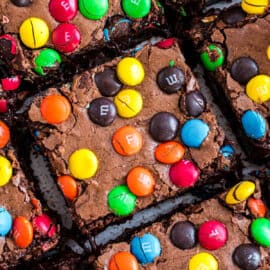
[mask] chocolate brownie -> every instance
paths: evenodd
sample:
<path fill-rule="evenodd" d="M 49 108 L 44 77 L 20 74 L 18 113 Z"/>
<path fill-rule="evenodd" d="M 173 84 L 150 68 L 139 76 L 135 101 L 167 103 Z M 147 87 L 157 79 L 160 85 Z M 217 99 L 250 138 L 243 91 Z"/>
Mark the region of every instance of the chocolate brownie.
<path fill-rule="evenodd" d="M 184 190 L 205 183 L 217 182 L 226 177 L 235 179 L 239 171 L 238 156 L 226 140 L 225 136 L 205 98 L 200 91 L 198 83 L 187 65 L 176 42 L 169 40 L 170 47 L 164 50 L 164 44 L 168 45 L 168 40 L 163 40 L 155 46 L 146 45 L 132 57 L 117 58 L 110 62 L 75 76 L 71 84 L 65 84 L 57 88 L 50 88 L 33 100 L 28 113 L 30 127 L 37 141 L 48 158 L 56 176 L 70 175 L 77 179 L 78 191 L 78 196 L 70 203 L 75 221 L 84 232 L 102 229 L 104 225 L 117 220 L 116 216 L 127 216 L 133 212 L 168 198 L 175 196 Z M 132 65 L 134 72 L 129 72 Z"/>
<path fill-rule="evenodd" d="M 270 102 L 269 104 L 270 93 L 268 81 L 269 79 L 269 57 L 267 54 L 269 44 L 268 41 L 269 21 L 270 17 L 267 13 L 259 16 L 251 14 L 246 14 L 239 4 L 223 11 L 218 15 L 208 16 L 195 23 L 189 33 L 197 51 L 200 53 L 200 57 L 205 69 L 217 101 L 223 107 L 224 111 L 228 116 L 238 137 L 240 142 L 246 151 L 249 157 L 255 162 L 262 162 L 268 160 L 270 155 L 270 143 L 269 122 Z"/>
<path fill-rule="evenodd" d="M 0 269 L 8 269 L 16 265 L 22 261 L 33 260 L 45 252 L 53 248 L 58 244 L 60 237 L 59 225 L 50 217 L 51 215 L 43 204 L 39 199 L 38 194 L 32 182 L 27 178 L 22 170 L 17 157 L 17 153 L 10 141 L 10 137 L 15 136 L 9 129 L 8 121 L 0 121 L 0 171 L 1 173 L 0 188 Z"/>
<path fill-rule="evenodd" d="M 254 239 L 259 231 L 263 221 L 267 223 L 268 231 L 270 222 L 268 218 L 256 218 L 253 220 L 240 214 L 233 213 L 221 204 L 218 199 L 210 199 L 196 206 L 191 207 L 183 212 L 179 212 L 167 219 L 156 223 L 132 235 L 130 241 L 115 243 L 110 245 L 101 251 L 101 254 L 94 263 L 93 269 L 120 269 L 125 265 L 129 265 L 131 269 L 191 269 L 263 269 L 265 270 L 270 269 L 269 262 L 269 249 L 262 245 L 262 242 L 256 242 Z M 267 234 L 262 233 L 261 237 L 265 237 L 269 240 Z M 118 267 L 114 268 L 116 264 Z"/>

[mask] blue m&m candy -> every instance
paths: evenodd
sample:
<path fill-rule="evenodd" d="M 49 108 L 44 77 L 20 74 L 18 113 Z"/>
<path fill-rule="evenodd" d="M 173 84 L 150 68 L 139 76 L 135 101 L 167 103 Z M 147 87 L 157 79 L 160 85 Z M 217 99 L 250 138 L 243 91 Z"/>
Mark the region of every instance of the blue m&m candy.
<path fill-rule="evenodd" d="M 130 249 L 132 254 L 136 257 L 140 264 L 146 264 L 154 262 L 155 258 L 161 255 L 161 246 L 159 241 L 158 238 L 148 232 L 141 237 L 137 237 L 137 236 L 133 238 L 130 244 Z"/>
<path fill-rule="evenodd" d="M 267 126 L 265 118 L 258 112 L 257 111 L 249 110 L 243 114 L 241 119 L 242 125 L 247 136 L 253 139 L 260 139 L 264 137 L 267 131 Z"/>
<path fill-rule="evenodd" d="M 227 144 L 228 145 L 223 145 L 225 146 L 221 147 L 220 151 L 224 157 L 229 158 L 233 156 L 235 152 L 235 151 L 231 145 Z"/>
<path fill-rule="evenodd" d="M 4 208 L 0 208 L 0 236 L 6 236 L 9 232 L 11 230 L 12 224 L 12 218 L 9 212 Z"/>
<path fill-rule="evenodd" d="M 192 119 L 187 121 L 186 121 L 182 127 L 180 134 L 181 139 L 184 144 L 188 147 L 197 148 L 199 148 L 204 141 L 208 135 L 209 131 L 209 126 L 203 121 L 199 119 Z"/>

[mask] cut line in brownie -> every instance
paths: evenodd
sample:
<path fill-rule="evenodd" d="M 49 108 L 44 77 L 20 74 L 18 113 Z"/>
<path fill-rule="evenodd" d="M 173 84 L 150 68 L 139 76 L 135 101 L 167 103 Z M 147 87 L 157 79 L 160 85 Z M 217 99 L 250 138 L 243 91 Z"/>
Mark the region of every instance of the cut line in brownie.
<path fill-rule="evenodd" d="M 202 18 L 200 22 L 194 23 L 194 27 L 189 32 L 190 37 L 195 47 L 200 56 L 216 98 L 217 103 L 219 103 L 228 117 L 238 137 L 239 141 L 252 161 L 258 163 L 267 162 L 270 154 L 269 137 L 269 94 L 270 92 L 268 84 L 269 76 L 269 59 L 267 54 L 268 46 L 269 15 L 265 14 L 260 16 L 246 14 L 238 4 L 225 10 L 214 16 L 208 21 Z"/>
<path fill-rule="evenodd" d="M 236 179 L 239 171 L 238 155 L 232 150 L 228 155 L 224 154 L 228 144 L 223 131 L 199 89 L 198 83 L 188 67 L 176 42 L 170 48 L 160 49 L 160 43 L 156 46 L 146 45 L 132 57 L 118 58 L 94 69 L 75 76 L 71 84 L 65 84 L 58 88 L 50 88 L 42 95 L 35 98 L 28 112 L 29 124 L 41 149 L 48 158 L 56 176 L 71 175 L 76 179 L 85 179 L 77 182 L 79 189 L 79 195 L 70 205 L 76 223 L 84 233 L 100 231 L 106 224 L 124 219 L 117 217 L 114 213 L 120 216 L 127 216 L 135 210 L 143 209 L 162 200 L 172 197 L 198 184 L 217 182 L 226 177 Z M 50 110 L 50 104 L 60 104 L 64 104 L 64 109 L 56 113 Z M 138 84 L 134 86 L 125 86 L 117 79 L 115 71 L 116 65 L 119 78 L 127 84 Z M 133 73 L 127 70 L 133 65 L 137 71 Z M 110 97 L 101 96 L 108 89 Z M 59 124 L 47 124 L 52 123 L 63 122 Z M 135 143 L 130 145 L 130 140 Z"/>
<path fill-rule="evenodd" d="M 9 122 L 6 118 L 5 120 L 0 120 L 0 139 L 1 143 L 0 152 L 0 168 L 1 173 L 0 190 L 0 213 L 1 217 L 0 228 L 0 269 L 10 269 L 23 261 L 35 260 L 42 254 L 56 247 L 60 240 L 60 228 L 57 222 L 40 199 L 39 194 L 36 190 L 34 184 L 25 175 L 22 169 L 19 161 L 17 157 L 17 152 L 14 147 L 13 140 L 14 134 Z M 5 138 L 5 144 L 3 143 Z"/>

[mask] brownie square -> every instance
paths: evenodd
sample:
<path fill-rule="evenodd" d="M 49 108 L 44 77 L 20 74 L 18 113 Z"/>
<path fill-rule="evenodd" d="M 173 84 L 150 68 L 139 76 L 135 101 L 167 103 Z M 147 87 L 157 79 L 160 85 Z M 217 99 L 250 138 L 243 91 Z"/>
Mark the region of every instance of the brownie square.
<path fill-rule="evenodd" d="M 235 180 L 240 169 L 238 156 L 233 150 L 229 153 L 225 153 L 228 146 L 222 127 L 218 125 L 216 118 L 200 91 L 198 83 L 186 63 L 178 45 L 175 41 L 171 48 L 161 49 L 159 43 L 155 46 L 147 45 L 137 52 L 131 57 L 117 58 L 112 61 L 93 69 L 74 76 L 72 83 L 63 84 L 58 88 L 50 88 L 41 95 L 34 98 L 28 113 L 30 127 L 33 131 L 36 140 L 47 157 L 56 176 L 71 175 L 85 180 L 76 182 L 79 186 L 79 195 L 70 205 L 74 219 L 84 233 L 98 231 L 113 221 L 119 220 L 132 212 L 136 200 L 136 211 L 146 208 L 150 205 L 174 196 L 196 185 L 206 183 L 217 182 L 227 177 Z M 135 86 L 125 86 L 116 78 L 115 69 L 121 60 L 130 60 L 135 62 L 139 60 L 145 72 L 144 80 Z M 70 113 L 64 122 L 57 124 L 48 124 L 41 112 L 44 101 L 56 96 L 70 105 Z M 143 167 L 153 177 L 147 178 L 147 172 L 142 174 L 145 181 L 138 181 L 147 184 L 147 190 L 145 194 L 145 187 L 136 191 L 136 184 L 133 190 L 138 196 L 138 200 L 127 188 L 127 176 L 132 168 Z M 78 175 L 73 166 L 80 155 L 90 155 L 91 165 L 80 170 Z M 205 137 L 195 128 L 195 135 L 187 135 L 183 128 L 184 122 L 202 126 L 203 131 L 208 130 Z M 140 151 L 129 153 L 129 142 L 126 138 L 134 139 L 138 135 L 142 140 L 142 147 Z M 130 87 L 135 97 L 141 96 L 143 101 L 142 110 L 137 110 L 140 102 L 132 103 L 129 94 Z M 123 127 L 133 130 L 132 137 L 128 132 L 124 140 L 120 139 L 115 135 L 119 130 L 123 131 Z M 122 199 L 124 206 L 120 211 L 113 210 L 119 217 L 112 213 L 114 199 L 110 199 L 117 197 L 118 208 Z M 95 111 L 95 105 L 101 99 L 111 106 Z M 191 136 L 191 148 L 179 140 L 180 130 L 188 145 Z M 175 148 L 177 154 L 173 154 L 172 161 L 166 159 Z M 139 113 L 133 117 L 125 118 L 122 113 L 134 114 Z M 161 157 L 154 153 L 158 145 Z M 162 91 L 157 82 L 159 77 L 160 85 L 165 84 Z M 109 95 L 113 97 L 104 97 L 101 93 Z M 111 145 L 116 137 L 115 146 Z M 124 76 L 129 73 L 124 69 Z M 118 115 L 114 114 L 116 106 Z M 108 113 L 102 116 L 106 109 Z M 177 147 L 170 147 L 171 143 Z M 58 116 L 52 113 L 53 118 Z M 162 157 L 165 152 L 165 161 Z M 102 79 L 100 84 L 100 75 Z"/>
<path fill-rule="evenodd" d="M 201 58 L 217 101 L 221 106 L 228 117 L 239 140 L 252 162 L 261 163 L 268 160 L 270 154 L 269 141 L 269 88 L 267 82 L 269 78 L 269 60 L 267 55 L 268 43 L 269 17 L 267 13 L 261 16 L 250 15 L 245 13 L 239 4 L 222 11 L 218 14 L 197 20 L 190 29 L 189 34 L 194 45 Z M 209 57 L 210 61 L 205 59 Z"/>
<path fill-rule="evenodd" d="M 40 255 L 56 247 L 60 239 L 60 229 L 53 217 L 39 197 L 39 195 L 32 181 L 25 176 L 17 157 L 17 152 L 10 141 L 6 145 L 2 145 L 2 137 L 1 140 L 1 147 L 0 151 L 1 167 L 0 205 L 0 213 L 1 217 L 0 228 L 0 269 L 9 269 L 16 266 L 19 262 L 33 260 L 37 259 Z M 9 122 L 0 120 L 1 137 L 6 130 L 3 126 L 10 127 Z M 11 131 L 11 137 L 15 136 Z"/>

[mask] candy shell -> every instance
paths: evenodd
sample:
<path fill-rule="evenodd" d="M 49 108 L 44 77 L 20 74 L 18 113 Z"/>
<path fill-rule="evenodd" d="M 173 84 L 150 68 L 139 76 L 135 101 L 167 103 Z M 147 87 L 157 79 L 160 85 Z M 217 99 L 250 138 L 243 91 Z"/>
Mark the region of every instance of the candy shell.
<path fill-rule="evenodd" d="M 139 265 L 135 257 L 129 252 L 122 251 L 115 254 L 111 257 L 109 264 L 109 270 L 139 270 Z"/>
<path fill-rule="evenodd" d="M 9 160 L 8 160 L 3 156 L 0 155 L 0 176 L 1 174 L 0 183 L 0 187 L 6 185 L 10 180 L 12 176 L 13 171 L 12 166 Z"/>
<path fill-rule="evenodd" d="M 130 17 L 136 19 L 144 17 L 150 12 L 151 8 L 151 0 L 122 0 L 122 6 L 125 13 Z"/>
<path fill-rule="evenodd" d="M 269 6 L 269 1 L 267 0 L 242 0 L 241 5 L 242 8 L 246 13 L 251 14 L 260 15 L 265 13 L 267 9 L 268 4 Z"/>
<path fill-rule="evenodd" d="M 189 262 L 189 270 L 218 270 L 218 262 L 216 258 L 212 255 L 206 252 L 200 252 L 192 257 Z"/>
<path fill-rule="evenodd" d="M 108 11 L 109 7 L 109 1 L 107 0 L 90 0 L 92 1 L 86 0 L 80 0 L 78 1 L 79 5 L 79 9 L 82 15 L 87 18 L 91 20 L 99 20 L 103 17 L 105 16 Z"/>
<path fill-rule="evenodd" d="M 0 120 L 0 148 L 4 148 L 6 146 L 10 139 L 10 132 L 9 128 L 4 122 Z"/>
<path fill-rule="evenodd" d="M 157 146 L 155 150 L 155 158 L 160 162 L 166 164 L 173 164 L 179 161 L 183 158 L 185 151 L 185 149 L 183 145 L 177 142 L 173 141 L 169 141 L 169 142 L 162 143 Z"/>
<path fill-rule="evenodd" d="M 6 209 L 1 207 L 0 210 L 0 236 L 2 237 L 7 235 L 8 234 L 12 227 L 12 218 L 10 214 Z"/>
<path fill-rule="evenodd" d="M 52 17 L 59 22 L 67 22 L 71 20 L 76 16 L 78 9 L 78 5 L 77 0 L 50 0 L 49 5 L 49 11 Z"/>
<path fill-rule="evenodd" d="M 26 248 L 32 243 L 33 237 L 33 228 L 31 223 L 26 218 L 22 216 L 19 216 L 15 218 L 13 225 L 13 238 L 16 245 L 21 248 Z"/>
<path fill-rule="evenodd" d="M 152 234 L 148 233 L 147 233 L 140 237 L 137 236 L 132 239 L 130 243 L 130 250 L 132 254 L 136 257 L 139 263 L 144 265 L 146 264 L 153 263 L 155 259 L 161 255 L 161 246 L 160 242 L 158 238 Z"/>
<path fill-rule="evenodd" d="M 266 218 L 258 218 L 254 220 L 253 220 L 250 227 L 251 235 L 254 240 L 259 244 L 266 247 L 270 247 L 270 220 Z"/>
<path fill-rule="evenodd" d="M 41 234 L 46 236 L 53 237 L 56 233 L 56 227 L 53 222 L 51 218 L 45 214 L 40 215 L 42 216 L 38 216 L 34 217 L 32 223 L 35 229 Z"/>
<path fill-rule="evenodd" d="M 72 201 L 73 200 L 77 197 L 78 193 L 78 186 L 76 182 L 73 177 L 66 175 L 62 176 L 59 176 L 57 180 L 58 184 L 60 187 L 64 195 L 67 199 Z"/>
<path fill-rule="evenodd" d="M 49 29 L 47 23 L 43 20 L 39 18 L 34 17 L 30 17 L 25 20 L 21 25 L 19 31 L 20 37 L 24 45 L 32 49 L 36 49 L 44 46 L 47 42 L 49 38 Z"/>
<path fill-rule="evenodd" d="M 174 44 L 175 43 L 175 39 L 173 38 L 167 38 L 169 39 L 165 39 L 157 43 L 156 46 L 161 49 L 167 49 L 171 48 Z"/>
<path fill-rule="evenodd" d="M 129 171 L 127 178 L 127 185 L 131 192 L 137 196 L 147 196 L 153 193 L 155 185 L 155 180 L 153 175 L 151 171 L 143 167 L 135 167 Z"/>
<path fill-rule="evenodd" d="M 181 188 L 185 188 L 193 186 L 199 178 L 200 172 L 199 170 L 192 161 L 186 160 L 181 160 L 171 166 L 169 172 L 169 176 L 172 183 L 177 186 Z"/>
<path fill-rule="evenodd" d="M 265 217 L 267 210 L 265 205 L 263 201 L 259 199 L 251 198 L 249 198 L 247 204 L 249 210 L 254 217 Z"/>
<path fill-rule="evenodd" d="M 205 68 L 206 69 L 210 71 L 216 71 L 217 68 L 223 65 L 224 61 L 224 54 L 221 48 L 213 44 L 211 44 L 202 52 L 200 57 L 203 65 Z M 210 56 L 213 55 L 213 57 Z"/>
<path fill-rule="evenodd" d="M 69 169 L 72 175 L 76 178 L 81 180 L 85 180 L 90 178 L 94 176 L 95 175 L 98 168 L 98 160 L 94 152 L 88 149 L 83 148 L 77 150 L 70 155 L 68 165 L 69 163 Z"/>
<path fill-rule="evenodd" d="M 8 34 L 3 34 L 5 35 L 0 36 L 0 47 L 2 47 L 3 52 L 0 53 L 5 53 L 5 57 L 9 58 L 7 59 L 13 59 L 17 52 L 17 42 L 15 38 Z M 8 52 L 6 48 L 10 48 Z"/>
<path fill-rule="evenodd" d="M 222 223 L 218 221 L 212 220 L 211 221 L 207 221 L 202 224 L 199 228 L 198 233 L 198 238 L 201 246 L 206 249 L 209 250 L 216 250 L 224 246 L 226 243 L 228 239 L 228 232 L 226 226 Z"/>
<path fill-rule="evenodd" d="M 123 185 L 119 185 L 114 188 L 109 192 L 108 197 L 108 205 L 110 209 L 115 215 L 120 216 L 127 216 L 131 214 L 135 208 L 136 204 L 136 196 L 132 193 L 130 191 L 127 186 Z"/>
<path fill-rule="evenodd" d="M 21 84 L 21 80 L 20 76 L 17 75 L 9 78 L 5 78 L 1 79 L 1 81 L 2 87 L 4 91 L 13 91 L 18 89 Z"/>
<path fill-rule="evenodd" d="M 6 113 L 8 110 L 8 105 L 7 100 L 3 99 L 0 99 L 0 113 Z"/>
<path fill-rule="evenodd" d="M 71 106 L 69 102 L 64 96 L 58 95 L 49 95 L 51 96 L 46 96 L 42 101 L 40 107 L 41 114 L 44 120 L 51 124 L 59 124 L 67 120 L 71 112 Z"/>

